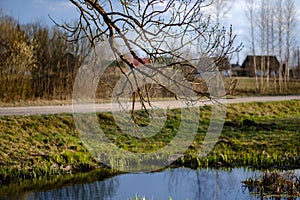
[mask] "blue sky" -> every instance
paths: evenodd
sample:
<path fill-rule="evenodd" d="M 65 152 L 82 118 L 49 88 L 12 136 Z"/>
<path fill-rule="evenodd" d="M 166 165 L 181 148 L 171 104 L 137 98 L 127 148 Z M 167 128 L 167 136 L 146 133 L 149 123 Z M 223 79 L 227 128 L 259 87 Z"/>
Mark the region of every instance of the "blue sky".
<path fill-rule="evenodd" d="M 73 5 L 67 0 L 0 0 L 0 11 L 3 14 L 12 16 L 16 19 L 21 23 L 29 23 L 38 21 L 44 24 L 53 24 L 48 16 L 49 15 L 58 22 L 61 23 L 67 21 L 69 22 L 77 19 L 78 13 Z M 237 39 L 237 43 L 242 41 L 246 41 L 248 29 L 248 23 L 245 17 L 244 11 L 245 9 L 245 0 L 233 0 L 232 2 L 231 9 L 226 18 L 227 25 L 232 24 L 235 32 L 238 36 Z M 245 47 L 240 54 L 240 63 L 242 61 L 249 50 L 245 42 Z M 300 9 L 300 1 L 296 0 L 297 7 Z M 299 17 L 298 21 L 300 21 L 300 17 Z"/>
<path fill-rule="evenodd" d="M 59 22 L 68 21 L 72 19 L 76 19 L 77 13 L 73 5 L 67 0 L 0 0 L 0 8 L 4 14 L 12 16 L 16 19 L 21 23 L 27 23 L 39 21 L 44 24 L 53 24 L 48 16 L 49 15 Z"/>

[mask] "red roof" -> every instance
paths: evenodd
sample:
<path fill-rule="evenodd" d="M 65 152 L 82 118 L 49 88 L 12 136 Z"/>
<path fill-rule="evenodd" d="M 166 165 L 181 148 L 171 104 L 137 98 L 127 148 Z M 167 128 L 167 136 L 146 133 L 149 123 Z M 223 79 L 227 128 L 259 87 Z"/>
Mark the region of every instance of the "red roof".
<path fill-rule="evenodd" d="M 133 63 L 134 66 L 137 67 L 143 66 L 144 65 L 137 60 L 138 59 L 131 58 L 127 60 L 129 60 L 129 62 Z M 148 58 L 141 58 L 141 59 L 145 64 L 149 64 L 150 63 L 150 59 Z"/>

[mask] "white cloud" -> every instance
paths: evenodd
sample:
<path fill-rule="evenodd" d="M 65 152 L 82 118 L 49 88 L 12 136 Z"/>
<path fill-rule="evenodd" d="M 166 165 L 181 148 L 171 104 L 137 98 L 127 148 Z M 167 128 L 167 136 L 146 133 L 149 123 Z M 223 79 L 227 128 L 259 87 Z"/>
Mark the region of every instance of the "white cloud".
<path fill-rule="evenodd" d="M 70 10 L 74 11 L 74 5 L 69 1 L 65 1 L 63 2 L 56 2 L 48 3 L 48 7 L 47 5 L 48 10 L 58 12 L 63 12 L 70 11 Z"/>

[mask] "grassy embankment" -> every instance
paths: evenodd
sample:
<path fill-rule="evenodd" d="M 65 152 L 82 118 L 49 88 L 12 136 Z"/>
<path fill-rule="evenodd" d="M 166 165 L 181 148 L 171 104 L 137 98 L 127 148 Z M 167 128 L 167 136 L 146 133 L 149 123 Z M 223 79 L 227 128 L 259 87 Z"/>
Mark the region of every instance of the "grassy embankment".
<path fill-rule="evenodd" d="M 178 160 L 172 165 L 177 166 L 185 166 L 194 168 L 198 167 L 219 166 L 231 167 L 238 166 L 267 167 L 300 167 L 300 101 L 236 104 L 228 106 L 226 123 L 219 141 L 208 156 L 200 159 L 197 155 L 209 124 L 210 107 L 201 107 L 200 124 L 196 138 L 187 151 L 185 157 Z M 59 115 L 19 116 L 0 117 L 0 183 L 3 184 L 24 179 L 51 177 L 95 170 L 102 167 L 93 158 L 83 145 L 76 131 L 71 113 Z M 173 139 L 180 124 L 180 109 L 167 111 L 168 117 L 167 121 L 161 132 L 152 137 L 144 139 L 137 139 L 124 134 L 116 125 L 112 115 L 108 113 L 102 113 L 98 114 L 101 126 L 109 139 L 121 148 L 135 152 L 146 152 L 160 148 Z"/>

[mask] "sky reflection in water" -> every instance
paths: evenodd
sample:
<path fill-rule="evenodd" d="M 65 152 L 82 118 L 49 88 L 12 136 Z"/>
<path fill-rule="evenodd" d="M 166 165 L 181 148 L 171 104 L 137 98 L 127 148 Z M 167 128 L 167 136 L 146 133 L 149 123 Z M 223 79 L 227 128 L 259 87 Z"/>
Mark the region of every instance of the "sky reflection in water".
<path fill-rule="evenodd" d="M 161 200 L 168 200 L 169 196 L 174 200 L 183 200 L 187 199 L 192 200 L 197 199 L 206 200 L 232 200 L 236 199 L 241 200 L 246 199 L 244 200 L 258 199 L 258 198 L 250 195 L 248 190 L 242 187 L 241 181 L 253 176 L 259 176 L 261 172 L 248 169 L 233 169 L 228 171 L 211 169 L 193 170 L 185 168 L 178 168 L 176 169 L 169 169 L 162 172 L 154 173 L 128 174 L 119 175 L 108 179 L 87 184 L 81 184 L 58 189 L 41 192 L 33 192 L 25 194 L 22 199 L 30 199 L 34 200 L 39 199 L 43 200 L 62 199 L 83 199 L 90 200 L 94 199 L 101 200 L 125 200 L 136 195 L 140 197 L 146 197 L 146 199 Z"/>

